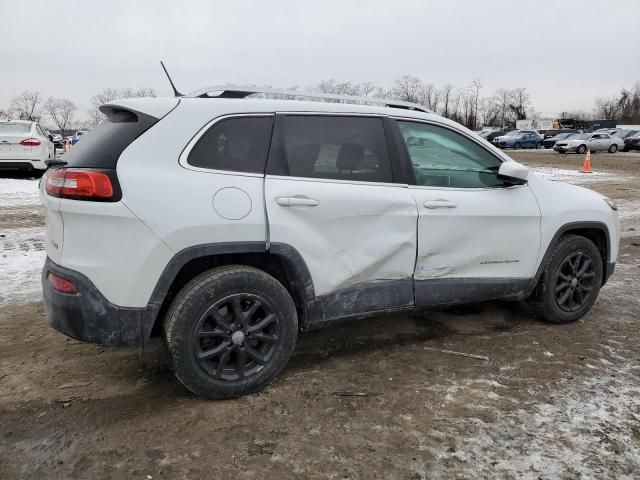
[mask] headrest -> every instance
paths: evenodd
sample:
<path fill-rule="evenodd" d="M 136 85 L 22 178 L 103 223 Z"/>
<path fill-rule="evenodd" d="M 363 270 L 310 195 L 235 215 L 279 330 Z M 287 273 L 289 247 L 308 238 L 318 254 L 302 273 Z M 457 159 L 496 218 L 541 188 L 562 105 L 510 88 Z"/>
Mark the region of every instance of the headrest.
<path fill-rule="evenodd" d="M 339 170 L 346 170 L 350 171 L 357 170 L 360 166 L 363 160 L 365 147 L 364 145 L 351 143 L 346 143 L 341 147 L 336 161 L 336 165 Z"/>

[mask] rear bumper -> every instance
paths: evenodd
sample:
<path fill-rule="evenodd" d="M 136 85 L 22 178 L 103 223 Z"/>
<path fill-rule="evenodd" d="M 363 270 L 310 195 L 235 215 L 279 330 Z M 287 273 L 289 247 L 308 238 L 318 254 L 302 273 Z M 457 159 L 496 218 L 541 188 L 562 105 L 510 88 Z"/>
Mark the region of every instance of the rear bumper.
<path fill-rule="evenodd" d="M 0 159 L 0 170 L 29 170 L 27 171 L 36 170 L 46 170 L 47 167 L 45 163 L 39 160 L 8 160 Z"/>
<path fill-rule="evenodd" d="M 43 269 L 42 280 L 45 316 L 48 322 L 52 327 L 68 336 L 81 341 L 110 346 L 133 346 L 142 345 L 149 337 L 154 318 L 159 310 L 159 306 L 151 305 L 145 308 L 132 308 L 120 307 L 109 302 L 87 277 L 77 272 L 62 267 L 47 258 Z M 47 277 L 50 272 L 72 281 L 77 285 L 78 293 L 73 295 L 61 293 L 53 288 Z"/>

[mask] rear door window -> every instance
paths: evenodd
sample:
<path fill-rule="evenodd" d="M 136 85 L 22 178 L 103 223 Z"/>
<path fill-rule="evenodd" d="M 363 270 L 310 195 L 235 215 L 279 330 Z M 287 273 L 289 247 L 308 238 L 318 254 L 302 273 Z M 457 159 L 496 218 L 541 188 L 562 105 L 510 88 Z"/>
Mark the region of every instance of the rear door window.
<path fill-rule="evenodd" d="M 248 116 L 228 118 L 215 122 L 198 140 L 189 153 L 187 160 L 188 164 L 196 167 L 209 169 L 234 171 L 252 173 L 264 173 L 271 137 L 273 122 L 273 116 Z"/>
<path fill-rule="evenodd" d="M 336 180 L 392 183 L 393 179 L 391 165 L 382 118 L 321 115 L 286 115 L 281 118 L 277 140 L 269 160 L 268 174 Z"/>

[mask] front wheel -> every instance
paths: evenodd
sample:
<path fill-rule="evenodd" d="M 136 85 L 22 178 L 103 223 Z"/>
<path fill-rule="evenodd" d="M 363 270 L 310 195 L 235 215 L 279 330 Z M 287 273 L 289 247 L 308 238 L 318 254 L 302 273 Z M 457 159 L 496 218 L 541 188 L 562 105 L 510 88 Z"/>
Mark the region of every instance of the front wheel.
<path fill-rule="evenodd" d="M 236 265 L 216 268 L 200 275 L 187 284 L 176 297 L 170 307 L 164 322 L 165 342 L 170 353 L 177 378 L 187 388 L 197 394 L 210 399 L 234 398 L 261 390 L 283 370 L 295 347 L 298 329 L 297 315 L 293 300 L 282 284 L 263 271 L 250 267 Z"/>
<path fill-rule="evenodd" d="M 576 150 L 576 151 L 578 154 L 582 154 L 586 153 L 587 149 L 586 145 L 580 145 Z"/>
<path fill-rule="evenodd" d="M 545 268 L 534 291 L 528 301 L 541 319 L 548 322 L 560 324 L 573 322 L 581 318 L 590 310 L 598 295 L 603 276 L 603 266 L 600 253 L 595 245 L 587 238 L 575 235 L 565 235 L 559 242 Z"/>
<path fill-rule="evenodd" d="M 608 150 L 609 153 L 616 153 L 618 149 L 618 148 L 617 144 L 611 144 Z"/>

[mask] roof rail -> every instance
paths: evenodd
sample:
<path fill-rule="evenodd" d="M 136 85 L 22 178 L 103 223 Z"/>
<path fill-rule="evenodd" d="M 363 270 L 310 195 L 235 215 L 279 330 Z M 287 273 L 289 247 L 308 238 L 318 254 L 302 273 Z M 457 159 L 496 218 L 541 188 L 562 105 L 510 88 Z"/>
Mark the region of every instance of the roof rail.
<path fill-rule="evenodd" d="M 247 86 L 225 85 L 203 87 L 184 96 L 188 98 L 244 98 L 251 95 L 258 94 L 298 97 L 303 97 L 314 99 L 338 100 L 342 103 L 373 104 L 380 104 L 392 108 L 398 108 L 419 111 L 429 113 L 434 113 L 433 111 L 419 104 L 391 99 L 387 99 L 363 96 L 356 96 L 314 92 L 309 92 L 294 90 L 286 90 L 266 88 L 259 88 Z"/>

